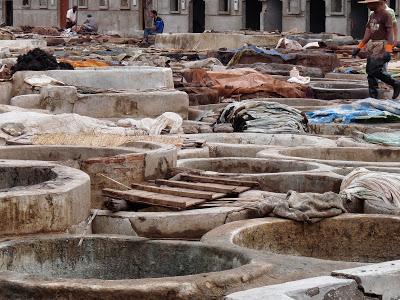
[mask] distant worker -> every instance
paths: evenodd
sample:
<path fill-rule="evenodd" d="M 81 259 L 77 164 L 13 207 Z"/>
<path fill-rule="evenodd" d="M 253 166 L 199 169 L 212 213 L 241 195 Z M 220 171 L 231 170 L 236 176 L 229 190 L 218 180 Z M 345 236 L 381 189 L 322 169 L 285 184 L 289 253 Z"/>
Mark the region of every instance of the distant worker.
<path fill-rule="evenodd" d="M 67 11 L 66 19 L 67 17 L 66 28 L 68 29 L 72 28 L 77 25 L 77 21 L 78 7 L 77 5 L 74 5 L 72 8 Z"/>
<path fill-rule="evenodd" d="M 391 59 L 391 55 L 394 46 L 393 21 L 391 15 L 386 10 L 386 4 L 385 0 L 365 0 L 358 3 L 367 4 L 369 9 L 373 11 L 366 26 L 365 34 L 363 39 L 358 46 L 353 52 L 353 57 L 356 57 L 362 49 L 366 47 L 368 55 L 366 70 L 368 77 L 369 93 L 372 98 L 378 98 L 378 80 L 379 80 L 393 87 L 393 99 L 396 99 L 400 93 L 400 81 L 393 79 L 391 75 L 387 73 L 385 66 Z"/>
<path fill-rule="evenodd" d="M 397 46 L 398 40 L 398 24 L 396 15 L 395 11 L 391 8 L 390 8 L 388 4 L 388 0 L 385 0 L 385 9 L 390 15 L 392 19 L 393 26 L 394 42 L 394 46 Z M 371 16 L 373 12 L 371 10 L 370 12 L 370 16 Z"/>
<path fill-rule="evenodd" d="M 89 15 L 88 13 L 87 18 L 83 24 L 80 28 L 79 32 L 82 33 L 97 33 L 98 29 L 98 25 L 95 18 L 90 14 Z"/>
<path fill-rule="evenodd" d="M 150 15 L 153 21 L 153 25 L 155 25 L 151 28 L 146 28 L 144 31 L 144 38 L 146 43 L 150 42 L 149 41 L 148 38 L 150 35 L 154 35 L 158 34 L 163 33 L 164 29 L 164 22 L 158 15 L 157 11 L 153 10 L 151 10 Z"/>

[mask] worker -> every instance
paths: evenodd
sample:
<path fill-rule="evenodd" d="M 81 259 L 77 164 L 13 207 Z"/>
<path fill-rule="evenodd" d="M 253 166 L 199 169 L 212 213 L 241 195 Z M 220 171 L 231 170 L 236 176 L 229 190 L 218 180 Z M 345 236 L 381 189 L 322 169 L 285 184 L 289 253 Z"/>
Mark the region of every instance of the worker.
<path fill-rule="evenodd" d="M 385 69 L 385 64 L 391 60 L 391 55 L 394 46 L 393 25 L 392 17 L 390 15 L 386 10 L 386 4 L 385 0 L 365 0 L 358 3 L 367 4 L 368 8 L 373 12 L 370 17 L 366 27 L 364 38 L 353 52 L 354 59 L 358 55 L 360 51 L 366 47 L 368 55 L 366 70 L 368 76 L 369 92 L 371 98 L 378 98 L 378 80 L 379 80 L 393 87 L 393 99 L 397 99 L 400 93 L 400 81 L 395 80 Z"/>
<path fill-rule="evenodd" d="M 83 24 L 80 28 L 79 33 L 97 33 L 98 29 L 98 25 L 95 18 L 90 14 L 89 15 L 88 13 L 87 18 Z"/>
<path fill-rule="evenodd" d="M 394 46 L 397 46 L 398 40 L 398 26 L 397 19 L 395 11 L 391 8 L 390 8 L 388 4 L 388 0 L 385 0 L 385 8 L 386 10 L 390 15 L 392 19 L 393 25 L 394 42 Z M 370 12 L 370 17 L 373 12 L 371 10 Z"/>
<path fill-rule="evenodd" d="M 151 34 L 152 35 L 163 33 L 164 29 L 164 22 L 158 15 L 157 11 L 153 10 L 151 10 L 150 15 L 153 21 L 153 25 L 155 25 L 151 28 L 146 28 L 144 31 L 144 38 L 146 43 L 149 43 L 148 38 Z"/>
<path fill-rule="evenodd" d="M 72 28 L 77 25 L 77 20 L 78 6 L 76 5 L 75 4 L 72 8 L 67 11 L 66 20 L 67 18 L 66 27 L 68 29 Z"/>

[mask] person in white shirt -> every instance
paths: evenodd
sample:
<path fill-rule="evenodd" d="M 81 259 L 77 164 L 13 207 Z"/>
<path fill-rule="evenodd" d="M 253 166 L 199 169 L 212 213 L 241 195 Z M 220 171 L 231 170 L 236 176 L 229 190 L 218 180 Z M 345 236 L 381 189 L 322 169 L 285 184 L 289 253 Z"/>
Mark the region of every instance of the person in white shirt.
<path fill-rule="evenodd" d="M 78 6 L 75 5 L 70 9 L 67 11 L 67 15 L 66 16 L 67 20 L 66 27 L 67 29 L 72 28 L 77 25 L 77 18 Z"/>

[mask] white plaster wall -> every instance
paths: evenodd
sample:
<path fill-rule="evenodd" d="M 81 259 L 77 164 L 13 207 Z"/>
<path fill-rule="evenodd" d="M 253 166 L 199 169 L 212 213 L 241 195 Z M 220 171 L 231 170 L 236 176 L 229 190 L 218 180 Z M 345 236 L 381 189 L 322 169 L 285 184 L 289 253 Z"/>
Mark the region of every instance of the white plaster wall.
<path fill-rule="evenodd" d="M 222 14 L 218 12 L 219 8 L 219 2 L 216 0 L 205 0 L 205 26 L 206 30 L 227 31 L 239 30 L 243 28 L 242 4 L 241 0 L 239 2 L 239 10 L 233 10 L 233 0 L 230 0 L 230 10 L 229 14 Z"/>
<path fill-rule="evenodd" d="M 347 34 L 347 19 L 343 16 L 327 16 L 326 19 L 326 32 L 333 33 Z"/>

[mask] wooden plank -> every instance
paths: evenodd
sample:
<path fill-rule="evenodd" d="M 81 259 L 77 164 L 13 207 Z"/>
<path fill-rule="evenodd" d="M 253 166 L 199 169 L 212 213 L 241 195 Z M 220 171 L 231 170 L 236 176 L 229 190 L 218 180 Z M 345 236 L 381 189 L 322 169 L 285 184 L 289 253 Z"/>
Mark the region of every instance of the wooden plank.
<path fill-rule="evenodd" d="M 238 194 L 242 192 L 246 191 L 250 189 L 249 187 L 243 187 L 233 186 L 218 184 L 207 183 L 207 184 L 202 183 L 190 182 L 181 181 L 167 180 L 155 180 L 156 184 L 164 185 L 172 187 L 185 188 L 191 189 L 194 190 L 206 191 L 218 193 L 224 193 L 232 195 L 233 194 Z"/>
<path fill-rule="evenodd" d="M 138 184 L 131 184 L 131 187 L 135 189 L 141 190 L 158 193 L 162 194 L 178 196 L 193 198 L 201 199 L 210 200 L 221 198 L 225 196 L 227 194 L 218 193 L 218 194 L 210 192 L 192 190 L 190 189 L 176 188 L 170 187 L 158 186 Z"/>
<path fill-rule="evenodd" d="M 259 186 L 259 183 L 255 181 L 246 181 L 230 179 L 226 178 L 214 177 L 202 176 L 185 174 L 181 174 L 181 179 L 185 181 L 197 182 L 208 183 L 212 183 L 228 185 L 237 186 L 255 187 Z"/>
<path fill-rule="evenodd" d="M 103 195 L 108 197 L 125 200 L 131 202 L 138 203 L 142 203 L 152 205 L 167 207 L 178 209 L 186 209 L 193 206 L 206 202 L 206 200 L 202 199 L 198 199 L 160 194 L 146 191 L 132 190 L 124 191 L 109 189 L 103 189 Z"/>

